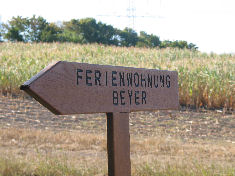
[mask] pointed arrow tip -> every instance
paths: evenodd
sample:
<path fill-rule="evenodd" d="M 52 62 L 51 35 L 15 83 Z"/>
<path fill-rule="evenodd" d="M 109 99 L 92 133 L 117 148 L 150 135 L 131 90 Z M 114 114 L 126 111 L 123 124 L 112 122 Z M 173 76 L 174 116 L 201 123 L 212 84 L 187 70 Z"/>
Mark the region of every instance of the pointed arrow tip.
<path fill-rule="evenodd" d="M 24 85 L 24 84 L 20 86 L 20 90 L 27 90 L 31 87 L 28 85 Z"/>

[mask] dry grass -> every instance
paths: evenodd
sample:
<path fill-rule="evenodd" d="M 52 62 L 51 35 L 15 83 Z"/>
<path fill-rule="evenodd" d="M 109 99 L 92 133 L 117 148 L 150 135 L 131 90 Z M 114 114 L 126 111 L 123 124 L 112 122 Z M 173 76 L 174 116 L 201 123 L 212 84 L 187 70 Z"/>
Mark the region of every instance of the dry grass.
<path fill-rule="evenodd" d="M 96 175 L 107 175 L 106 132 L 105 128 L 106 124 L 105 114 L 92 114 L 65 116 L 58 116 L 54 115 L 36 102 L 28 99 L 17 99 L 0 97 L 0 175 L 9 176 L 40 176 L 83 175 L 87 176 Z M 234 176 L 235 160 L 235 128 L 234 114 L 227 114 L 221 111 L 207 111 L 197 112 L 189 110 L 187 111 L 166 111 L 146 112 L 130 113 L 130 120 L 131 146 L 132 175 L 153 175 L 202 176 L 213 176 L 217 175 L 226 176 Z"/>
<path fill-rule="evenodd" d="M 8 128 L 10 129 L 0 129 L 0 175 L 58 175 L 107 175 L 106 139 L 104 135 L 96 134 L 86 134 L 76 131 L 67 132 L 63 131 L 56 132 L 48 130 L 22 129 Z M 199 176 L 203 175 L 207 176 L 211 175 L 224 175 L 233 176 L 235 173 L 235 148 L 233 143 L 227 143 L 215 141 L 205 141 L 193 140 L 190 142 L 185 142 L 180 139 L 163 136 L 147 137 L 131 136 L 131 149 L 132 175 L 177 175 L 187 176 L 192 175 Z"/>
<path fill-rule="evenodd" d="M 56 132 L 44 130 L 26 129 L 12 129 L 2 129 L 0 133 L 0 175 L 45 175 L 93 175 L 105 172 L 106 158 L 99 157 L 102 153 L 105 157 L 105 152 L 104 152 L 106 144 L 104 138 L 104 136 L 91 134 L 82 134 L 78 132 Z"/>

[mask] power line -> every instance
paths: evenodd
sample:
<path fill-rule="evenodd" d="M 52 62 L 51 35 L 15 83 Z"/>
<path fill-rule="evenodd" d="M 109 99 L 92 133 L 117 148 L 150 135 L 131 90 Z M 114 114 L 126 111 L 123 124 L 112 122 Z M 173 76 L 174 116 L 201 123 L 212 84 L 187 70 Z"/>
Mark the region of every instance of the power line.
<path fill-rule="evenodd" d="M 127 18 L 131 16 L 127 15 L 110 15 L 106 14 L 108 15 L 98 15 L 96 16 L 107 17 L 112 17 L 123 18 Z M 138 18 L 164 18 L 162 16 L 158 16 L 144 15 L 138 15 L 137 17 L 137 15 L 133 17 Z"/>
<path fill-rule="evenodd" d="M 135 0 L 129 0 L 129 7 L 127 9 L 127 15 L 129 19 L 129 27 L 133 29 L 135 28 L 135 23 L 136 13 Z"/>
<path fill-rule="evenodd" d="M 106 17 L 110 17 L 123 18 L 127 18 L 129 19 L 129 23 L 128 27 L 133 28 L 131 29 L 135 29 L 135 26 L 136 18 L 153 18 L 153 19 L 155 18 L 160 19 L 165 17 L 158 15 L 159 16 L 148 14 L 150 13 L 143 15 L 136 15 L 136 13 L 137 9 L 135 4 L 135 0 L 128 0 L 128 7 L 126 9 L 126 15 L 118 15 L 116 12 L 112 14 L 104 14 L 98 15 L 96 16 Z M 147 9 L 148 7 L 147 11 L 150 11 L 148 10 L 149 8 L 149 4 L 150 4 L 149 0 L 147 0 Z M 159 3 L 161 9 L 162 4 L 162 0 L 159 0 Z"/>

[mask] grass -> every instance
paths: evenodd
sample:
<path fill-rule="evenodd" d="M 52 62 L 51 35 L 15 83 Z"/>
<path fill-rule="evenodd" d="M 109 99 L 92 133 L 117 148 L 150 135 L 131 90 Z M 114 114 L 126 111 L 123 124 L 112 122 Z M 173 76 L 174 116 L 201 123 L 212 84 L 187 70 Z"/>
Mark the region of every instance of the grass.
<path fill-rule="evenodd" d="M 40 158 L 40 160 L 36 162 L 34 161 L 26 161 L 17 159 L 13 156 L 10 157 L 12 158 L 0 158 L 0 175 L 7 176 L 63 176 L 87 176 L 94 175 L 99 172 L 99 169 L 94 167 L 93 169 L 85 167 L 75 168 L 74 166 L 70 166 L 66 161 L 61 161 L 61 158 Z"/>
<path fill-rule="evenodd" d="M 235 110 L 235 56 L 230 54 L 217 55 L 215 54 L 207 54 L 196 51 L 173 49 L 164 49 L 130 48 L 109 46 L 105 46 L 96 44 L 89 45 L 85 45 L 66 43 L 61 44 L 57 43 L 48 44 L 42 43 L 34 44 L 26 43 L 0 43 L 0 91 L 4 94 L 20 94 L 19 90 L 19 86 L 46 66 L 53 61 L 64 60 L 97 64 L 125 66 L 147 68 L 174 70 L 178 71 L 179 77 L 179 86 L 180 104 L 187 106 L 211 108 L 223 108 L 227 110 Z"/>
<path fill-rule="evenodd" d="M 60 176 L 62 175 L 73 176 L 107 175 L 107 167 L 106 144 L 104 135 L 98 134 L 86 134 L 76 131 L 64 132 L 66 131 L 57 131 L 30 129 L 11 128 L 9 129 L 0 129 L 0 175 L 5 176 Z M 145 137 L 131 136 L 131 150 L 132 172 L 132 176 L 210 176 L 218 175 L 225 176 L 234 176 L 235 172 L 235 150 L 233 145 L 225 143 L 208 141 L 185 143 L 182 140 L 175 138 L 170 139 L 165 136 Z"/>

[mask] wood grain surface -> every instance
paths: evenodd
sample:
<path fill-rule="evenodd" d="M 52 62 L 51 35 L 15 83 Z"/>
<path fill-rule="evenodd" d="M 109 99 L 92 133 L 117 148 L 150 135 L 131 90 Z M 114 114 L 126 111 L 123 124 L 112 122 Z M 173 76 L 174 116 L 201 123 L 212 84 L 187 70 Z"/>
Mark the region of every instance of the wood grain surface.
<path fill-rule="evenodd" d="M 60 61 L 48 66 L 21 86 L 21 89 L 25 91 L 55 114 L 60 115 L 94 113 L 123 112 L 142 111 L 165 109 L 178 109 L 179 104 L 178 91 L 178 76 L 176 71 L 172 71 L 149 69 L 114 66 L 100 65 L 72 62 Z"/>
<path fill-rule="evenodd" d="M 130 144 L 129 123 L 129 113 L 121 113 L 115 112 L 117 113 L 107 113 L 107 141 L 108 163 L 108 175 L 111 176 L 131 176 L 131 171 L 130 150 Z"/>

